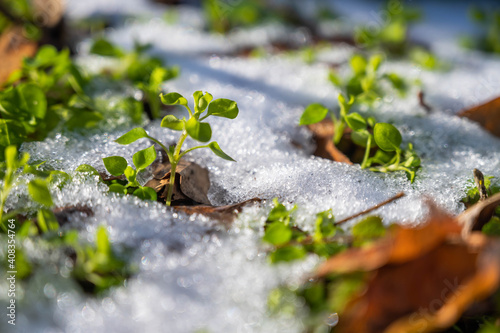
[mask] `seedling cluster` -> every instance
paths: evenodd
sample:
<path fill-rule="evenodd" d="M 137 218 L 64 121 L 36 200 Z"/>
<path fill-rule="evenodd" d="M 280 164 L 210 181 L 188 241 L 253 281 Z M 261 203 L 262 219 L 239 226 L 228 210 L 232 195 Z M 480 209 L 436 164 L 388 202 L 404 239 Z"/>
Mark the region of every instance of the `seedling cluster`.
<path fill-rule="evenodd" d="M 357 145 L 365 148 L 364 156 L 361 165 L 362 169 L 368 168 L 373 171 L 382 172 L 405 171 L 412 183 L 415 177 L 416 172 L 420 165 L 420 159 L 413 149 L 413 145 L 410 142 L 406 150 L 401 149 L 402 138 L 401 134 L 397 128 L 388 123 L 379 123 L 372 117 L 365 118 L 360 114 L 356 112 L 349 112 L 355 102 L 355 98 L 352 95 L 348 102 L 344 96 L 340 94 L 338 99 L 340 108 L 340 114 L 338 118 L 332 113 L 331 116 L 334 128 L 334 133 L 333 140 L 334 144 L 338 144 L 342 137 L 347 126 L 352 130 L 351 137 L 352 141 Z M 327 108 L 320 104 L 315 103 L 308 106 L 304 111 L 300 119 L 299 125 L 310 125 L 321 121 L 326 118 L 329 112 Z M 376 152 L 372 155 L 372 149 L 376 148 Z"/>
<path fill-rule="evenodd" d="M 163 149 L 169 160 L 171 168 L 166 200 L 166 205 L 170 206 L 172 201 L 172 197 L 176 174 L 176 169 L 182 157 L 191 151 L 202 148 L 209 148 L 216 155 L 226 160 L 234 161 L 230 156 L 223 152 L 218 143 L 213 141 L 205 145 L 196 146 L 181 152 L 184 142 L 188 136 L 197 141 L 204 142 L 210 142 L 212 135 L 212 130 L 210 124 L 202 121 L 211 116 L 222 117 L 230 119 L 236 118 L 239 111 L 236 102 L 231 100 L 222 98 L 214 100 L 212 94 L 200 91 L 196 91 L 193 95 L 194 101 L 194 113 L 189 106 L 186 98 L 178 93 L 161 94 L 161 101 L 166 105 L 181 105 L 185 107 L 189 114 L 188 118 L 179 119 L 173 115 L 168 115 L 163 118 L 161 122 L 161 127 L 167 128 L 181 133 L 176 145 L 173 145 L 167 148 L 162 142 L 148 135 L 146 131 L 142 128 L 135 128 L 115 140 L 118 144 L 127 145 L 139 139 L 144 138 L 148 139 L 156 143 Z M 151 147 L 134 155 L 134 163 L 138 170 L 146 167 L 152 163 L 156 157 L 156 153 L 153 154 L 154 146 Z M 105 163 L 116 166 L 118 164 L 118 168 L 111 170 L 106 166 L 110 172 L 122 173 L 126 172 L 126 161 L 120 159 L 116 157 L 110 157 L 108 160 L 104 159 Z M 139 162 L 136 165 L 136 155 Z M 135 181 L 135 172 L 132 177 Z"/>
<path fill-rule="evenodd" d="M 380 54 L 375 54 L 368 59 L 364 56 L 360 54 L 354 54 L 350 59 L 349 63 L 352 74 L 343 80 L 335 71 L 330 71 L 329 76 L 330 82 L 340 89 L 343 94 L 356 97 L 357 102 L 370 105 L 377 100 L 385 96 L 386 92 L 380 83 L 385 81 L 388 82 L 401 96 L 405 95 L 408 89 L 408 84 L 400 76 L 395 73 L 388 73 L 380 74 L 379 69 L 383 61 L 383 56 Z"/>

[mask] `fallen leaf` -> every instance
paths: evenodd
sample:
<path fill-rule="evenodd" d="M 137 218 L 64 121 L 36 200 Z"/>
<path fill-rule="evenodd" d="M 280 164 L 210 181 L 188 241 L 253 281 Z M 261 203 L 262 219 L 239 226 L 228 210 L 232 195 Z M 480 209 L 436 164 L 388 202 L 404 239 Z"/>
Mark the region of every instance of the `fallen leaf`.
<path fill-rule="evenodd" d="M 500 278 L 500 241 L 486 236 L 480 233 L 474 233 L 466 240 L 460 238 L 462 227 L 458 220 L 431 206 L 430 218 L 425 224 L 417 228 L 406 227 L 395 225 L 390 228 L 390 235 L 366 247 L 349 250 L 327 260 L 318 270 L 317 277 L 321 278 L 332 273 L 340 274 L 361 271 L 366 272 L 366 287 L 349 301 L 345 309 L 340 315 L 339 325 L 335 328 L 335 332 L 355 332 L 364 333 L 429 332 L 450 327 L 460 318 L 464 311 L 477 301 L 484 299 L 498 289 Z"/>
<path fill-rule="evenodd" d="M 349 164 L 353 164 L 349 158 L 341 151 L 336 147 L 332 140 L 334 133 L 334 128 L 333 123 L 330 119 L 326 119 L 318 123 L 309 125 L 307 126 L 313 134 L 313 138 L 316 143 L 316 149 L 313 154 L 313 155 L 324 158 L 330 159 L 335 161 Z"/>
<path fill-rule="evenodd" d="M 478 105 L 462 111 L 458 115 L 461 117 L 466 117 L 473 121 L 477 122 L 484 128 L 492 134 L 500 138 L 500 97 L 499 97 L 480 105 Z"/>

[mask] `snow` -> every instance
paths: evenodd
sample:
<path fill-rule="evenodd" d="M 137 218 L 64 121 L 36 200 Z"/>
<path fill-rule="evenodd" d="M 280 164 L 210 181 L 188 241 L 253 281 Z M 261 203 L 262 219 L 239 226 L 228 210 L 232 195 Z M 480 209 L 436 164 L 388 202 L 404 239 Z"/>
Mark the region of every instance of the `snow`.
<path fill-rule="evenodd" d="M 402 132 L 404 142 L 412 142 L 423 161 L 414 184 L 410 184 L 403 173 L 380 174 L 310 156 L 313 149 L 311 134 L 296 125 L 306 104 L 318 102 L 334 108 L 338 91 L 327 81 L 328 66 L 324 64 L 305 65 L 298 57 L 278 55 L 261 58 L 236 58 L 213 55 L 230 53 L 244 45 L 257 45 L 281 38 L 308 38 L 273 25 L 240 31 L 226 37 L 203 32 L 200 13 L 188 8 L 179 8 L 177 24 L 168 23 L 160 17 L 156 6 L 137 1 L 71 1 L 67 2 L 69 18 L 75 19 L 99 14 L 155 16 L 151 21 L 141 19 L 107 32 L 107 38 L 126 48 L 131 48 L 134 40 L 153 43 L 152 53 L 181 68 L 180 77 L 165 84 L 166 91 L 176 91 L 188 97 L 196 90 L 208 91 L 216 98 L 228 98 L 237 101 L 241 113 L 236 120 L 212 119 L 213 138 L 237 163 L 222 160 L 207 150 L 197 150 L 188 155 L 189 159 L 209 169 L 211 182 L 209 198 L 214 205 L 234 203 L 256 197 L 267 199 L 278 198 L 288 204 L 298 203 L 297 220 L 306 229 L 313 227 L 316 213 L 331 208 L 338 220 L 370 207 L 404 190 L 406 197 L 377 211 L 386 223 L 417 223 L 426 217 L 425 198 L 431 198 L 436 204 L 452 213 L 459 213 L 464 207 L 459 203 L 473 168 L 479 168 L 486 175 L 500 176 L 500 141 L 470 121 L 454 116 L 460 110 L 500 95 L 499 59 L 474 52 L 465 52 L 454 46 L 450 38 L 453 27 L 433 18 L 415 30 L 418 38 L 432 42 L 438 55 L 453 64 L 450 72 L 428 72 L 407 62 L 388 62 L 383 69 L 422 81 L 427 101 L 436 109 L 428 116 L 418 105 L 415 88 L 406 99 L 388 98 L 378 107 L 377 120 L 393 122 Z M 228 230 L 207 218 L 176 213 L 157 203 L 144 202 L 134 197 L 117 197 L 106 193 L 106 188 L 94 178 L 75 174 L 74 169 L 81 164 L 89 164 L 104 172 L 102 158 L 114 155 L 124 156 L 130 163 L 133 152 L 148 147 L 148 141 L 139 141 L 126 147 L 112 141 L 132 127 L 120 121 L 115 127 L 107 127 L 85 136 L 73 133 L 58 134 L 44 141 L 24 144 L 22 148 L 36 160 L 46 160 L 48 165 L 74 175 L 74 181 L 61 189 L 51 189 L 57 206 L 80 204 L 94 209 L 94 216 L 72 216 L 71 225 L 79 226 L 81 238 L 92 241 L 98 226 L 105 225 L 115 247 L 134 249 L 133 260 L 138 270 L 125 287 L 114 290 L 103 298 L 93 298 L 80 293 L 68 278 L 64 268 L 58 271 L 52 263 L 40 269 L 44 272 L 30 282 L 19 305 L 16 332 L 194 332 L 205 329 L 210 332 L 301 332 L 303 313 L 293 317 L 269 315 L 266 307 L 269 291 L 282 283 L 297 285 L 313 270 L 318 261 L 315 257 L 289 265 L 270 266 L 266 259 L 266 248 L 261 244 L 262 228 L 271 201 L 245 209 Z M 370 12 L 365 2 L 334 2 L 357 20 Z M 320 57 L 344 65 L 353 49 L 343 46 L 321 53 Z M 89 44 L 86 40 L 80 46 L 79 63 L 94 70 L 105 63 L 102 58 L 85 54 Z M 167 143 L 175 141 L 176 133 L 160 127 L 156 120 L 145 127 L 151 135 Z M 22 204 L 26 189 L 18 188 L 8 201 L 9 209 Z M 26 243 L 30 257 L 37 258 L 36 245 Z M 6 297 L 6 282 L 0 283 L 0 297 Z M 38 258 L 40 262 L 59 262 L 56 254 L 53 258 Z M 3 319 L 0 324 L 1 331 L 8 330 Z M 299 142 L 304 148 L 298 149 L 292 142 Z M 187 148 L 196 144 L 188 138 Z M 427 11 L 432 13 L 432 5 L 427 3 Z"/>

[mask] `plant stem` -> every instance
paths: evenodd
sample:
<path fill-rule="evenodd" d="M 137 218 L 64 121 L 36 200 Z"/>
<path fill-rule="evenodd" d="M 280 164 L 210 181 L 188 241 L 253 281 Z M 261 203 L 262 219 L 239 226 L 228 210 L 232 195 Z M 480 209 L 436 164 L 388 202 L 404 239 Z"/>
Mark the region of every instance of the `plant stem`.
<path fill-rule="evenodd" d="M 369 156 L 371 148 L 372 135 L 370 133 L 367 140 L 367 144 L 363 160 L 361 166 L 362 169 L 365 169 L 367 166 Z"/>
<path fill-rule="evenodd" d="M 341 141 L 345 127 L 345 122 L 342 116 L 338 121 L 336 122 L 338 123 L 334 123 L 335 132 L 334 135 L 334 143 L 337 144 Z"/>
<path fill-rule="evenodd" d="M 173 191 L 175 181 L 176 169 L 178 163 L 180 159 L 180 151 L 183 144 L 188 135 L 186 130 L 184 129 L 181 135 L 174 151 L 174 153 L 171 159 L 170 160 L 171 168 L 170 173 L 170 178 L 167 191 L 166 205 L 169 206 L 171 205 L 171 202 Z M 169 157 L 170 159 L 170 155 L 169 153 Z"/>

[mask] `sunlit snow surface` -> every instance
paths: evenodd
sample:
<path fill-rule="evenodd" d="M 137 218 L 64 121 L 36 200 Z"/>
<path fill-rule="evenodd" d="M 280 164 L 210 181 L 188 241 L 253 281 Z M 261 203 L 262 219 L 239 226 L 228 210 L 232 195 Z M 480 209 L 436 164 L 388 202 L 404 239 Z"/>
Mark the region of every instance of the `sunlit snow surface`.
<path fill-rule="evenodd" d="M 108 38 L 126 48 L 130 48 L 135 40 L 152 43 L 154 54 L 165 58 L 169 65 L 181 65 L 181 77 L 165 84 L 166 91 L 178 91 L 187 97 L 197 90 L 209 91 L 216 98 L 224 97 L 237 101 L 241 113 L 236 120 L 213 119 L 213 138 L 237 163 L 224 161 L 208 151 L 196 150 L 187 157 L 209 169 L 211 181 L 209 198 L 214 205 L 234 203 L 255 197 L 267 199 L 278 197 L 285 202 L 299 204 L 298 220 L 306 230 L 313 225 L 315 213 L 331 208 L 337 218 L 346 217 L 404 191 L 406 197 L 377 211 L 387 223 L 418 223 L 426 217 L 424 199 L 429 198 L 452 213 L 459 213 L 464 207 L 459 203 L 473 168 L 478 168 L 488 175 L 500 176 L 500 141 L 484 131 L 477 125 L 453 115 L 461 109 L 500 95 L 500 80 L 493 73 L 500 73 L 500 60 L 476 53 L 465 53 L 457 48 L 445 33 L 427 34 L 433 27 L 427 23 L 420 38 L 429 40 L 442 58 L 451 61 L 454 67 L 449 73 L 428 72 L 406 62 L 388 63 L 383 68 L 422 82 L 428 102 L 436 108 L 430 116 L 419 107 L 414 89 L 405 100 L 389 97 L 378 108 L 376 115 L 379 120 L 393 122 L 401 131 L 405 142 L 411 141 L 422 158 L 422 166 L 413 185 L 409 183 L 404 174 L 380 174 L 310 156 L 312 149 L 311 137 L 305 129 L 296 127 L 300 115 L 307 103 L 320 102 L 333 108 L 338 93 L 326 79 L 328 68 L 326 64 L 306 65 L 298 57 L 280 56 L 258 59 L 219 57 L 212 53 L 226 54 L 243 45 L 264 43 L 281 38 L 292 38 L 298 43 L 308 37 L 278 26 L 265 26 L 224 37 L 209 35 L 201 30 L 202 16 L 192 9 L 181 9 L 178 24 L 168 24 L 158 16 L 154 6 L 144 6 L 136 1 L 75 1 L 68 1 L 69 17 L 78 18 L 101 12 L 114 14 L 118 6 L 126 14 L 154 15 L 154 20 L 134 22 L 108 32 Z M 296 286 L 312 272 L 319 259 L 312 257 L 292 265 L 269 266 L 265 250 L 260 241 L 262 225 L 270 208 L 270 202 L 244 210 L 228 231 L 206 218 L 174 213 L 160 204 L 143 202 L 134 197 L 117 197 L 106 193 L 106 188 L 94 179 L 76 175 L 73 182 L 61 190 L 54 188 L 53 195 L 57 206 L 80 204 L 92 207 L 95 215 L 91 217 L 72 216 L 72 225 L 81 229 L 81 238 L 92 241 L 97 227 L 102 224 L 107 227 L 112 241 L 117 248 L 131 248 L 138 273 L 125 285 L 102 298 L 92 298 L 82 294 L 66 277 L 68 272 L 50 265 L 39 269 L 44 273 L 31 280 L 18 307 L 18 323 L 13 331 L 4 320 L 0 321 L 0 331 L 31 332 L 194 332 L 205 329 L 209 332 L 301 332 L 303 317 L 278 317 L 269 315 L 266 307 L 269 290 L 284 282 Z M 43 141 L 26 144 L 21 149 L 30 153 L 34 160 L 45 160 L 53 167 L 71 173 L 80 164 L 90 164 L 103 171 L 102 157 L 120 155 L 130 160 L 136 149 L 148 147 L 149 142 L 141 141 L 129 146 L 120 146 L 112 141 L 132 127 L 121 125 L 85 136 L 59 134 Z M 344 63 L 353 50 L 345 45 L 320 54 L 320 60 Z M 156 121 L 145 126 L 151 135 L 169 143 L 176 139 L 175 133 L 165 129 Z M 89 42 L 82 42 L 79 62 L 90 69 L 102 66 L 103 58 L 85 55 Z M 22 204 L 26 190 L 20 187 L 8 202 L 9 208 Z M 26 243 L 30 256 L 42 264 L 46 259 L 37 254 L 36 246 Z M 0 295 L 6 297 L 6 285 L 2 281 Z M 303 145 L 299 150 L 293 142 Z M 195 143 L 187 140 L 187 147 Z"/>

